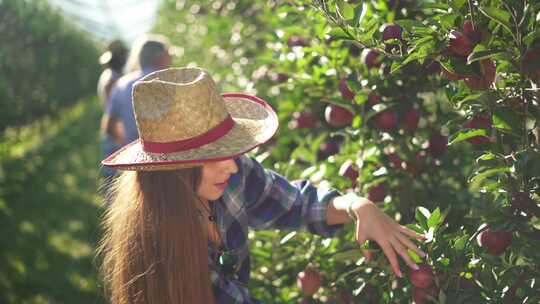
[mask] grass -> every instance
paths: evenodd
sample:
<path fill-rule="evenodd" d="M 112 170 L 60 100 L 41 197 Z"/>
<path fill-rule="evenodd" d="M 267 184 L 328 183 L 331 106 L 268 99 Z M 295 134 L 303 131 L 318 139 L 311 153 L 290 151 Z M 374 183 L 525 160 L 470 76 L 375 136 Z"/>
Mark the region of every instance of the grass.
<path fill-rule="evenodd" d="M 99 180 L 98 170 L 100 155 L 98 128 L 100 116 L 99 104 L 95 98 L 83 100 L 73 107 L 62 110 L 58 118 L 46 119 L 16 130 L 7 130 L 0 139 L 0 303 L 102 303 L 93 262 L 95 245 L 99 235 L 100 201 L 97 191 Z"/>

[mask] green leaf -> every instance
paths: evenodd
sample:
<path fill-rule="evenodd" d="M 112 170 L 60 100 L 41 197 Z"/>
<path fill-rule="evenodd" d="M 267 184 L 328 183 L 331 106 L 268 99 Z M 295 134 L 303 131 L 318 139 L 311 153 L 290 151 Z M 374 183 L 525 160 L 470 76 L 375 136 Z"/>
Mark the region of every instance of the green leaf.
<path fill-rule="evenodd" d="M 412 61 L 417 60 L 425 56 L 418 52 L 414 52 L 408 56 L 405 60 L 400 61 L 396 61 L 392 62 L 391 71 L 391 73 L 393 73 L 398 70 L 402 68 Z"/>
<path fill-rule="evenodd" d="M 415 46 L 419 46 L 428 43 L 434 39 L 434 37 L 430 35 L 429 36 L 425 36 L 418 39 L 414 39 L 413 41 L 413 45 Z"/>
<path fill-rule="evenodd" d="M 359 259 L 363 256 L 360 250 L 361 249 L 356 248 L 354 249 L 346 250 L 335 254 L 332 256 L 334 260 L 338 261 L 342 261 L 357 260 Z"/>
<path fill-rule="evenodd" d="M 456 103 L 458 107 L 461 107 L 462 105 L 471 101 L 474 101 L 479 99 L 483 97 L 485 93 L 483 92 L 477 92 L 479 93 L 468 94 L 463 98 L 457 101 Z"/>
<path fill-rule="evenodd" d="M 436 32 L 436 30 L 432 28 L 428 27 L 422 27 L 416 28 L 415 26 L 414 30 L 414 34 L 417 35 L 421 36 L 430 35 Z"/>
<path fill-rule="evenodd" d="M 471 66 L 467 64 L 466 60 L 456 57 L 450 57 L 445 60 L 441 60 L 440 63 L 445 69 L 453 73 L 455 73 L 461 76 L 476 76 L 477 73 L 473 70 Z"/>
<path fill-rule="evenodd" d="M 442 221 L 441 213 L 439 208 L 436 208 L 431 214 L 427 222 L 427 224 L 429 228 L 433 227 L 436 228 Z"/>
<path fill-rule="evenodd" d="M 353 19 L 352 24 L 354 27 L 358 27 L 361 24 L 363 15 L 362 16 L 364 5 L 362 4 L 358 4 L 354 9 L 354 15 Z"/>
<path fill-rule="evenodd" d="M 532 226 L 539 230 L 540 230 L 540 218 L 538 218 L 532 222 Z"/>
<path fill-rule="evenodd" d="M 467 58 L 467 64 L 470 64 L 476 61 L 477 61 L 493 57 L 494 56 L 503 53 L 503 51 L 501 50 L 496 49 L 492 50 L 489 50 L 474 52 L 470 54 Z"/>
<path fill-rule="evenodd" d="M 484 154 L 479 157 L 478 157 L 476 161 L 479 162 L 477 161 L 481 160 L 485 161 L 492 160 L 496 159 L 496 155 L 491 152 L 488 152 Z"/>
<path fill-rule="evenodd" d="M 431 3 L 427 2 L 429 3 L 422 3 L 421 6 L 422 9 L 437 9 L 446 10 L 450 7 L 446 4 L 442 3 Z"/>
<path fill-rule="evenodd" d="M 461 17 L 461 14 L 457 13 L 450 13 L 448 14 L 444 14 L 438 15 L 439 18 L 442 26 L 445 28 L 451 28 L 453 27 L 455 23 L 457 18 Z"/>
<path fill-rule="evenodd" d="M 415 263 L 419 264 L 420 262 L 421 264 L 423 260 L 422 259 L 417 253 L 410 249 L 407 249 L 407 253 Z"/>
<path fill-rule="evenodd" d="M 375 33 L 377 31 L 379 23 L 378 19 L 371 17 L 373 18 L 369 19 L 363 27 L 362 30 L 365 32 L 363 33 L 372 36 L 369 38 L 372 38 L 373 33 Z"/>
<path fill-rule="evenodd" d="M 452 144 L 458 143 L 470 138 L 477 136 L 484 136 L 488 135 L 485 129 L 470 129 L 466 130 L 462 130 L 455 134 L 454 135 L 453 139 L 449 142 L 449 145 L 454 145 Z"/>
<path fill-rule="evenodd" d="M 340 39 L 350 39 L 351 37 L 347 35 L 347 34 L 343 29 L 338 27 L 334 27 L 328 34 L 329 36 Z"/>
<path fill-rule="evenodd" d="M 528 46 L 532 46 L 532 45 L 536 40 L 540 38 L 540 29 L 538 29 L 534 31 L 527 34 L 523 39 L 523 43 Z"/>
<path fill-rule="evenodd" d="M 515 38 L 511 28 L 511 26 L 509 22 L 510 18 L 510 14 L 507 12 L 494 7 L 478 7 L 479 11 L 489 18 L 491 19 L 502 26 Z"/>
<path fill-rule="evenodd" d="M 455 1 L 450 1 L 452 7 L 457 10 L 461 9 L 467 2 L 467 0 L 453 0 Z"/>
<path fill-rule="evenodd" d="M 481 185 L 482 182 L 489 177 L 499 174 L 503 173 L 510 172 L 510 168 L 506 166 L 499 166 L 501 167 L 492 168 L 484 171 L 473 176 L 469 181 L 472 185 L 470 185 L 474 188 L 476 188 Z"/>
<path fill-rule="evenodd" d="M 464 249 L 467 243 L 468 238 L 465 234 L 465 236 L 459 237 L 456 241 L 455 239 L 454 247 L 456 250 L 461 251 Z"/>
<path fill-rule="evenodd" d="M 512 109 L 507 107 L 502 107 L 496 109 L 493 115 L 493 127 L 506 132 L 518 135 L 520 134 L 521 125 L 522 123 L 519 117 L 516 112 Z"/>
<path fill-rule="evenodd" d="M 362 117 L 358 115 L 356 116 L 355 116 L 352 123 L 352 127 L 356 129 L 360 128 L 362 124 Z"/>
<path fill-rule="evenodd" d="M 355 16 L 355 11 L 354 7 L 350 4 L 345 2 L 342 2 L 343 8 L 342 6 L 341 11 L 345 20 L 353 20 Z"/>
<path fill-rule="evenodd" d="M 412 32 L 414 27 L 414 29 L 419 28 L 426 28 L 426 27 L 421 21 L 415 20 L 396 20 L 395 23 L 399 25 L 404 29 L 407 31 Z"/>

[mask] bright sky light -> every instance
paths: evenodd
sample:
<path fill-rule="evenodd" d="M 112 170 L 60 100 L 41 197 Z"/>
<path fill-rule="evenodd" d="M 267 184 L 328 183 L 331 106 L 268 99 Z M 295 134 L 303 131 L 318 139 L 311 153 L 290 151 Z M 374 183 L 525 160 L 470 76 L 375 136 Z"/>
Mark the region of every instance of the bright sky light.
<path fill-rule="evenodd" d="M 61 13 L 70 20 L 89 32 L 98 40 L 108 40 L 114 38 L 120 38 L 129 44 L 138 36 L 148 32 L 151 28 L 155 20 L 157 10 L 162 0 L 47 0 L 54 6 L 60 8 Z"/>

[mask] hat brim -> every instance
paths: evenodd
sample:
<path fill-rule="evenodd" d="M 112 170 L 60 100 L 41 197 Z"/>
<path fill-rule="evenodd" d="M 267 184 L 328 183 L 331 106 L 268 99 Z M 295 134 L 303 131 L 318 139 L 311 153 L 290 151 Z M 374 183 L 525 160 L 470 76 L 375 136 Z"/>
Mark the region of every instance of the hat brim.
<path fill-rule="evenodd" d="M 277 116 L 273 109 L 263 100 L 255 96 L 242 93 L 224 93 L 223 96 L 227 109 L 235 123 L 232 129 L 226 134 L 215 141 L 193 149 L 170 153 L 153 153 L 144 151 L 140 140 L 136 140 L 120 149 L 101 162 L 103 165 L 121 170 L 151 171 L 156 170 L 171 170 L 199 166 L 207 162 L 229 159 L 241 155 L 270 140 L 277 130 L 279 125 Z"/>

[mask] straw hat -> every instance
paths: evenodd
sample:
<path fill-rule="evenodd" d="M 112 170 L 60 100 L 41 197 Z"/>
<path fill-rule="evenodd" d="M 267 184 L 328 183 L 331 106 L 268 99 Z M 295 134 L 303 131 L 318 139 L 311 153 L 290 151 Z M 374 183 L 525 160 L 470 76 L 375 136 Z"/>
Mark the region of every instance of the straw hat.
<path fill-rule="evenodd" d="M 198 68 L 172 68 L 151 73 L 135 83 L 132 94 L 133 107 L 140 138 L 122 148 L 101 162 L 103 165 L 122 170 L 167 170 L 197 166 L 205 162 L 228 159 L 245 153 L 269 140 L 276 133 L 278 126 L 277 116 L 271 107 L 262 99 L 244 93 L 219 93 L 212 78 L 206 70 Z"/>

